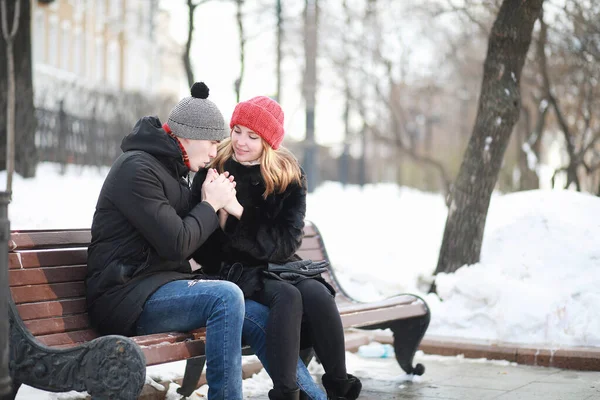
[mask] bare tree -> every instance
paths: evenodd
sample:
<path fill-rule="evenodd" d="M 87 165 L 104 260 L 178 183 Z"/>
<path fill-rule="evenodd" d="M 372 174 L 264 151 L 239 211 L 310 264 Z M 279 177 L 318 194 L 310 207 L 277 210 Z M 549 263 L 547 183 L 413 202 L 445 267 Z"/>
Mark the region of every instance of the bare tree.
<path fill-rule="evenodd" d="M 243 80 L 245 68 L 245 52 L 246 38 L 244 30 L 243 13 L 243 8 L 244 0 L 236 0 L 236 20 L 238 28 L 238 37 L 240 52 L 240 69 L 238 77 L 235 82 L 236 102 L 240 102 L 240 95 L 241 87 Z"/>
<path fill-rule="evenodd" d="M 304 143 L 305 147 L 303 163 L 307 177 L 308 189 L 309 193 L 315 190 L 318 179 L 317 174 L 318 170 L 316 165 L 317 161 L 317 157 L 315 137 L 315 110 L 317 78 L 317 54 L 318 38 L 317 34 L 318 18 L 318 0 L 305 0 L 304 18 L 305 40 L 304 44 L 305 48 L 305 64 L 303 90 L 306 106 L 306 134 Z"/>
<path fill-rule="evenodd" d="M 0 62 L 0 165 L 6 165 L 24 177 L 31 177 L 35 175 L 37 160 L 37 154 L 35 144 L 36 119 L 33 98 L 32 71 L 31 36 L 30 28 L 31 24 L 30 10 L 31 6 L 30 1 L 3 1 L 0 11 L 4 33 L 0 37 L 0 60 L 8 62 Z M 7 129 L 12 129 L 12 136 L 16 126 L 19 130 L 19 141 L 10 138 Z M 17 97 L 9 93 L 18 93 Z M 8 24 L 12 20 L 12 26 Z M 7 157 L 13 160 L 9 161 Z"/>
<path fill-rule="evenodd" d="M 598 65 L 600 58 L 600 23 L 597 18 L 600 6 L 594 2 L 586 3 L 568 1 L 563 9 L 563 17 L 551 25 L 558 25 L 558 29 L 552 29 L 541 15 L 540 20 L 540 35 L 538 49 L 542 90 L 555 117 L 557 129 L 562 135 L 567 155 L 567 163 L 556 170 L 551 179 L 554 187 L 557 175 L 565 173 L 566 179 L 565 188 L 574 185 L 578 191 L 588 190 L 596 192 L 600 181 L 600 117 L 597 100 L 600 95 L 600 69 Z"/>
<path fill-rule="evenodd" d="M 282 0 L 276 0 L 276 19 L 277 23 L 276 34 L 276 90 L 275 99 L 277 102 L 281 102 L 281 98 L 282 76 L 281 68 L 283 57 L 283 21 L 282 4 Z"/>
<path fill-rule="evenodd" d="M 532 0 L 524 2 L 520 0 L 504 0 L 499 11 L 490 33 L 477 114 L 474 128 L 455 184 L 452 190 L 449 210 L 437 267 L 435 273 L 444 272 L 453 272 L 462 266 L 475 263 L 479 261 L 486 218 L 492 191 L 496 183 L 503 158 L 513 128 L 519 117 L 521 107 L 520 80 L 523 67 L 531 41 L 534 24 L 541 11 L 543 0 Z"/>
<path fill-rule="evenodd" d="M 182 59 L 186 73 L 188 84 L 191 87 L 195 82 L 193 68 L 190 56 L 195 25 L 194 22 L 195 12 L 197 7 L 207 3 L 212 0 L 201 0 L 197 1 L 191 0 L 186 0 L 188 9 L 188 32 L 186 44 Z M 244 17 L 243 10 L 244 0 L 235 0 L 236 6 L 236 20 L 238 28 L 238 34 L 240 50 L 240 72 L 234 83 L 234 89 L 236 93 L 236 101 L 240 102 L 240 92 L 245 70 L 245 47 L 247 40 L 244 30 Z"/>
<path fill-rule="evenodd" d="M 15 128 L 15 66 L 13 48 L 14 41 L 18 28 L 20 9 L 20 0 L 16 0 L 13 17 L 12 28 L 9 28 L 8 21 L 8 13 L 6 5 L 6 0 L 1 0 L 2 16 L 2 33 L 6 45 L 8 79 L 7 102 L 7 115 L 6 113 L 7 125 L 6 158 L 7 182 L 6 191 L 12 194 L 12 182 L 14 170 L 14 164 L 15 156 L 14 152 Z"/>
<path fill-rule="evenodd" d="M 197 1 L 191 0 L 187 0 L 188 12 L 188 31 L 186 44 L 184 52 L 182 56 L 182 60 L 184 65 L 189 87 L 191 87 L 195 82 L 194 74 L 190 56 L 194 30 L 195 27 L 194 22 L 195 11 L 197 7 L 212 0 L 201 0 Z"/>
<path fill-rule="evenodd" d="M 439 95 L 436 85 L 430 82 L 422 87 L 415 83 L 407 83 L 404 73 L 396 72 L 404 70 L 408 57 L 398 57 L 398 52 L 383 51 L 390 43 L 389 29 L 393 26 L 394 16 L 384 15 L 381 10 L 392 4 L 381 1 L 369 0 L 364 3 L 364 9 L 358 9 L 349 2 L 343 2 L 341 12 L 335 11 L 335 17 L 344 16 L 338 22 L 343 28 L 336 26 L 332 32 L 326 34 L 330 48 L 325 52 L 337 70 L 340 81 L 340 94 L 346 98 L 345 110 L 343 115 L 346 132 L 343 160 L 347 160 L 347 149 L 352 141 L 360 141 L 362 149 L 366 149 L 366 141 L 372 147 L 386 150 L 387 157 L 384 162 L 389 170 L 390 161 L 396 168 L 395 179 L 399 183 L 402 178 L 401 166 L 409 164 L 416 166 L 411 174 L 426 187 L 426 180 L 434 172 L 440 183 L 429 183 L 447 194 L 450 184 L 449 174 L 442 160 L 438 159 L 432 147 L 433 125 L 439 118 L 435 115 L 433 98 Z M 350 128 L 350 114 L 363 120 L 360 127 Z M 378 170 L 376 164 L 382 164 L 383 159 L 380 154 L 377 160 L 370 160 L 371 170 Z M 401 33 L 392 45 L 408 54 L 401 42 Z M 379 179 L 372 172 L 372 179 Z"/>

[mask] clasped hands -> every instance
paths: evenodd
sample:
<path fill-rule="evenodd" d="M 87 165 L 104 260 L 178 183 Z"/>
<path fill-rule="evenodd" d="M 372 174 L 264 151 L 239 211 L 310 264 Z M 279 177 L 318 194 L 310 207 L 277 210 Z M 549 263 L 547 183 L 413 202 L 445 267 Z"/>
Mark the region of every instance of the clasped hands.
<path fill-rule="evenodd" d="M 243 208 L 236 198 L 236 183 L 233 176 L 226 172 L 219 174 L 216 169 L 209 169 L 205 180 L 202 186 L 202 201 L 208 202 L 214 209 L 218 211 L 220 227 L 224 228 L 225 223 L 229 215 L 232 215 L 239 219 L 243 212 Z"/>

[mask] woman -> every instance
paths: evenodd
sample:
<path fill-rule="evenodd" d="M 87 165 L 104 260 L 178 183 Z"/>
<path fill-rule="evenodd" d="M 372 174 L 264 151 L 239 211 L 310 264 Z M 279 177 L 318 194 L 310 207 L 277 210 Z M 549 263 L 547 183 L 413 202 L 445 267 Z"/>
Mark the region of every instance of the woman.
<path fill-rule="evenodd" d="M 231 137 L 220 144 L 217 156 L 211 164 L 213 174 L 228 172 L 236 181 L 237 198 L 218 212 L 221 230 L 216 230 L 195 258 L 207 273 L 218 274 L 239 284 L 246 297 L 268 306 L 270 310 L 266 328 L 267 340 L 266 367 L 275 385 L 269 393 L 270 399 L 299 399 L 300 393 L 296 380 L 297 359 L 301 345 L 301 330 L 303 345 L 313 347 L 325 370 L 322 380 L 329 399 L 357 399 L 361 389 L 361 381 L 346 372 L 343 326 L 335 303 L 333 289 L 320 278 L 297 276 L 293 280 L 276 279 L 263 272 L 270 263 L 284 264 L 297 259 L 295 255 L 302 241 L 306 203 L 306 179 L 295 157 L 286 149 L 280 146 L 284 136 L 283 112 L 278 103 L 262 95 L 237 104 L 230 121 Z M 201 171 L 194 180 L 191 192 L 198 193 L 209 171 Z"/>

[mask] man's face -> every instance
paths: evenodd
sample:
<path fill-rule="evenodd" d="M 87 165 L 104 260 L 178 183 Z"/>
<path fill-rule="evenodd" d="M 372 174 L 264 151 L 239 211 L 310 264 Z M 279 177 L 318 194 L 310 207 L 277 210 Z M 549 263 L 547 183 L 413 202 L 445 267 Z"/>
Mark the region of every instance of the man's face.
<path fill-rule="evenodd" d="M 196 172 L 201 168 L 205 168 L 210 161 L 217 155 L 217 147 L 220 141 L 212 140 L 214 141 L 204 140 L 195 140 L 183 138 L 182 137 L 181 142 L 185 149 L 188 155 L 190 163 L 191 171 Z"/>

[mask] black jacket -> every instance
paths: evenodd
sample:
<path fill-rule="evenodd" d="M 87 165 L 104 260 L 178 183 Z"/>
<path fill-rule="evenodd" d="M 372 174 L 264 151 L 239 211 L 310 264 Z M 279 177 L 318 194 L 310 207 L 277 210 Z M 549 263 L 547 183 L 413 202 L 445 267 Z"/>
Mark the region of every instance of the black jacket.
<path fill-rule="evenodd" d="M 123 139 L 121 147 L 123 153 L 114 163 L 101 189 L 91 229 L 92 239 L 88 251 L 88 266 L 86 279 L 88 312 L 93 326 L 102 334 L 135 335 L 135 324 L 148 297 L 161 286 L 173 280 L 194 279 L 188 260 L 192 254 L 218 227 L 218 220 L 214 210 L 209 204 L 200 202 L 192 208 L 190 188 L 184 178 L 190 172 L 183 162 L 181 151 L 176 141 L 162 129 L 160 121 L 155 117 L 145 117 L 138 121 L 132 132 Z"/>
<path fill-rule="evenodd" d="M 265 200 L 262 196 L 265 188 L 259 165 L 245 166 L 231 159 L 225 163 L 225 170 L 234 175 L 238 200 L 244 209 L 241 219 L 229 216 L 224 231 L 218 228 L 208 240 L 194 255 L 194 259 L 202 265 L 204 271 L 210 274 L 217 274 L 222 263 L 229 264 L 240 261 L 245 267 L 264 266 L 267 262 L 284 263 L 298 258 L 295 254 L 302 242 L 306 204 L 306 179 L 302 173 L 301 185 L 291 183 L 284 192 L 271 194 Z M 192 186 L 193 202 L 199 201 L 201 190 L 207 171 L 202 170 L 196 174 Z"/>

